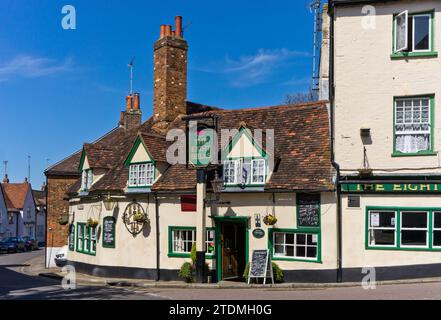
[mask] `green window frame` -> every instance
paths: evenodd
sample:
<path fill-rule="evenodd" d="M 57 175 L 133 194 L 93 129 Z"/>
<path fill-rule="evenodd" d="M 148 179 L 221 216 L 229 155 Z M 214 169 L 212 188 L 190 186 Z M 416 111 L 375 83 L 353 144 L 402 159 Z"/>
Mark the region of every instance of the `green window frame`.
<path fill-rule="evenodd" d="M 169 226 L 168 233 L 168 257 L 190 258 L 191 248 L 192 244 L 196 241 L 196 227 L 178 226 Z M 174 231 L 189 231 L 193 234 L 191 243 L 187 244 L 187 248 L 189 248 L 189 252 L 175 252 L 173 248 L 174 248 Z M 212 259 L 215 257 L 216 239 L 215 232 L 215 228 L 211 227 L 207 227 L 206 230 L 207 235 L 206 236 L 206 259 Z M 208 253 L 209 249 L 209 244 L 213 243 L 211 253 Z M 208 234 L 213 236 L 211 240 L 208 240 Z M 190 242 L 189 240 L 185 242 Z"/>
<path fill-rule="evenodd" d="M 283 229 L 270 228 L 268 232 L 268 248 L 270 251 L 271 259 L 277 261 L 294 261 L 301 262 L 322 263 L 321 242 L 321 233 L 320 228 L 313 229 L 311 228 Z M 276 246 L 283 247 L 283 251 L 288 251 L 288 248 L 291 248 L 293 255 L 281 255 L 275 254 Z M 284 243 L 276 243 L 275 238 L 280 235 L 284 235 Z M 307 252 L 313 252 L 314 249 L 316 252 L 316 257 L 307 257 Z M 289 240 L 287 235 L 292 235 Z M 304 256 L 300 254 L 304 252 Z"/>
<path fill-rule="evenodd" d="M 393 15 L 392 42 L 392 50 L 391 59 L 413 58 L 424 57 L 437 57 L 438 53 L 434 50 L 435 46 L 434 36 L 435 32 L 434 25 L 434 20 L 435 16 L 434 14 L 434 10 L 430 11 L 418 12 L 408 13 L 408 18 L 412 20 L 412 28 L 414 21 L 414 17 L 419 16 L 430 16 L 429 37 L 429 50 L 413 50 L 413 42 L 414 32 L 411 33 L 412 37 L 412 47 L 410 50 L 402 51 L 396 51 L 396 29 L 397 17 L 403 13 L 395 14 Z M 408 34 L 407 36 L 408 38 L 410 33 L 408 29 Z M 409 25 L 406 27 L 409 28 Z M 408 45 L 409 47 L 409 40 Z"/>
<path fill-rule="evenodd" d="M 96 241 L 97 243 L 96 234 L 96 226 L 94 227 L 89 226 L 85 223 L 77 222 L 77 229 L 76 252 L 87 254 L 95 256 L 96 254 Z"/>
<path fill-rule="evenodd" d="M 393 110 L 393 148 L 392 157 L 409 156 L 429 156 L 436 155 L 436 152 L 434 150 L 434 137 L 435 139 L 434 131 L 435 115 L 434 111 L 435 107 L 435 98 L 434 94 L 429 94 L 425 95 L 411 96 L 398 97 L 394 97 Z M 429 150 L 421 150 L 417 152 L 402 152 L 397 150 L 397 127 L 401 125 L 405 125 L 405 122 L 400 122 L 405 120 L 401 120 L 401 117 L 398 116 L 397 111 L 399 108 L 403 108 L 403 119 L 406 117 L 406 102 L 412 101 L 412 106 L 407 107 L 412 109 L 410 110 L 413 121 L 409 124 L 414 124 L 414 108 L 413 101 L 418 101 L 416 100 L 420 100 L 420 107 L 421 113 L 419 113 L 419 117 L 422 117 L 422 100 L 429 100 L 429 106 L 428 115 L 429 119 L 428 123 L 429 129 L 425 132 L 419 132 L 415 131 L 416 134 L 428 134 L 430 139 L 429 144 Z M 403 107 L 398 105 L 399 101 L 403 103 Z M 420 122 L 422 126 L 425 123 Z M 407 135 L 411 135 L 410 131 Z"/>
<path fill-rule="evenodd" d="M 75 251 L 75 236 L 76 234 L 75 229 L 75 225 L 74 224 L 70 224 L 69 226 L 69 230 L 68 245 L 69 251 Z"/>
<path fill-rule="evenodd" d="M 366 207 L 365 226 L 365 249 L 367 250 L 418 251 L 441 251 L 441 208 L 423 207 L 397 207 L 375 206 Z M 426 233 L 426 245 L 403 244 L 403 232 L 418 234 Z M 417 227 L 405 225 L 403 217 L 406 214 L 421 215 L 426 213 L 426 226 Z M 394 238 L 394 242 L 390 245 L 380 244 L 372 244 L 376 239 L 377 235 L 371 230 L 377 230 L 386 231 L 389 235 L 393 234 Z M 379 216 L 374 219 L 379 222 L 372 223 L 373 215 L 379 213 L 389 213 L 389 216 L 394 215 L 394 223 L 390 223 L 386 226 L 381 226 L 379 221 L 384 220 Z"/>

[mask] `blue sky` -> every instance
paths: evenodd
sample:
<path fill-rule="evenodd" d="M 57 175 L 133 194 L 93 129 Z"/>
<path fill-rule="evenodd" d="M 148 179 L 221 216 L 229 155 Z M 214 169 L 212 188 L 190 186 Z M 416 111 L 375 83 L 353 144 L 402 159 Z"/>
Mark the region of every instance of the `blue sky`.
<path fill-rule="evenodd" d="M 27 173 L 27 155 L 31 155 L 31 181 L 34 188 L 39 188 L 44 180 L 43 169 L 81 148 L 83 142 L 90 142 L 116 126 L 129 88 L 129 71 L 126 64 L 135 56 L 135 90 L 140 92 L 144 121 L 152 112 L 153 44 L 158 37 L 160 24 L 173 24 L 175 15 L 183 15 L 186 39 L 189 44 L 188 79 L 188 100 L 231 109 L 245 107 L 276 105 L 283 102 L 286 94 L 307 91 L 310 86 L 312 63 L 312 15 L 308 8 L 309 0 L 210 1 L 182 0 L 153 1 L 139 0 L 71 0 L 67 1 L 49 0 L 0 0 L 0 11 L 0 161 L 8 160 L 8 172 L 12 182 L 23 181 Z M 65 30 L 61 27 L 62 7 L 69 4 L 76 8 L 76 30 Z M 2 175 L 4 162 L 0 162 Z"/>

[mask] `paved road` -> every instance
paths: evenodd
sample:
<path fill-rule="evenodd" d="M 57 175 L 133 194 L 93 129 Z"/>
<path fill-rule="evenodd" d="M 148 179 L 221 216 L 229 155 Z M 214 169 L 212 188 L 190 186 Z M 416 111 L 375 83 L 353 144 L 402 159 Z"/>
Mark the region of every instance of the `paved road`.
<path fill-rule="evenodd" d="M 43 250 L 30 252 L 11 254 L 0 254 L 0 300 L 21 299 L 31 300 L 52 299 L 73 299 L 96 300 L 116 299 L 145 300 L 149 300 L 166 299 L 147 292 L 135 292 L 131 290 L 120 288 L 113 288 L 105 286 L 85 286 L 77 285 L 76 289 L 66 290 L 62 288 L 60 281 L 34 276 L 30 276 L 19 272 L 19 269 L 26 266 L 26 262 L 32 259 L 44 254 Z"/>
<path fill-rule="evenodd" d="M 441 300 L 441 283 L 407 284 L 377 286 L 376 289 L 366 290 L 361 287 L 325 288 L 313 289 L 200 289 L 165 289 L 160 288 L 144 289 L 120 288 L 104 286 L 91 286 L 77 285 L 76 289 L 64 290 L 59 281 L 35 276 L 30 276 L 19 272 L 20 268 L 26 265 L 26 262 L 43 254 L 43 250 L 31 252 L 14 254 L 0 254 L 0 300 L 5 299 L 84 299 L 88 300 L 109 299 L 154 300 L 172 299 L 193 300 L 234 300 L 238 299 L 273 300 L 319 300 L 324 299 L 329 300 L 344 299 L 406 299 L 410 300 L 421 299 L 432 299 Z"/>

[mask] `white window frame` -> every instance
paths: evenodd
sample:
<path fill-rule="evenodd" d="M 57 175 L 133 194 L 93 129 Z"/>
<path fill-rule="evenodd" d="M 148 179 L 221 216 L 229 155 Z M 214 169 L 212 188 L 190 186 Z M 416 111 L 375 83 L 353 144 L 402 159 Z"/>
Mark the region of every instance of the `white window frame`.
<path fill-rule="evenodd" d="M 196 230 L 190 229 L 173 229 L 172 232 L 172 253 L 179 253 L 177 254 L 186 253 L 191 253 L 191 248 L 196 239 Z M 185 241 L 182 236 L 181 239 L 177 239 L 177 234 L 180 233 L 185 233 L 183 232 L 190 233 L 191 233 L 191 236 L 192 240 L 188 240 L 188 235 Z M 184 251 L 186 242 L 187 243 L 189 243 L 189 251 Z"/>
<path fill-rule="evenodd" d="M 412 19 L 412 52 L 431 52 L 432 50 L 432 40 L 431 42 L 432 36 L 432 15 L 427 13 L 422 13 L 424 14 L 417 14 L 411 15 Z M 429 45 L 428 49 L 416 50 L 415 47 L 416 43 L 415 42 L 415 17 L 423 17 L 421 16 L 425 16 L 429 17 L 429 27 L 428 25 L 429 31 L 429 36 L 428 41 Z"/>
<path fill-rule="evenodd" d="M 155 169 L 154 164 L 150 162 L 145 163 L 131 164 L 129 166 L 129 178 L 128 183 L 129 187 L 145 187 L 153 185 L 154 179 Z"/>
<path fill-rule="evenodd" d="M 403 209 L 400 213 L 400 248 L 429 248 L 429 211 L 425 211 L 423 210 L 419 211 L 415 210 L 405 211 Z M 404 214 L 409 213 L 426 213 L 426 228 L 414 228 L 404 227 L 403 229 L 403 212 Z M 405 231 L 426 231 L 426 244 L 425 246 L 413 245 L 409 245 L 403 244 L 402 239 L 402 232 Z"/>
<path fill-rule="evenodd" d="M 273 257 L 278 258 L 296 259 L 308 261 L 317 261 L 319 257 L 319 238 L 318 240 L 319 235 L 317 233 L 297 232 L 279 232 L 277 231 L 273 233 L 273 239 L 272 251 Z M 316 248 L 316 257 L 298 256 L 297 253 L 297 247 L 305 247 L 305 255 L 307 255 L 307 248 Z M 294 237 L 294 244 L 286 244 L 286 235 L 291 233 Z M 297 244 L 297 235 L 305 235 L 305 244 Z M 317 237 L 317 241 L 313 244 L 314 243 L 308 244 L 308 235 Z M 286 255 L 286 247 L 293 247 L 293 251 L 294 255 L 290 256 Z M 276 235 L 281 234 L 283 235 L 283 243 L 276 243 Z M 275 252 L 276 246 L 283 246 L 283 254 Z"/>
<path fill-rule="evenodd" d="M 206 255 L 211 256 L 213 256 L 215 254 L 216 250 L 216 239 L 215 230 L 213 229 L 206 229 L 205 245 L 205 249 Z M 214 244 L 214 251 L 211 253 L 208 252 L 208 244 L 210 243 L 213 242 Z M 208 238 L 209 232 L 213 232 L 213 239 L 211 242 Z"/>
<path fill-rule="evenodd" d="M 88 191 L 91 187 L 93 183 L 93 173 L 92 169 L 86 169 L 82 171 L 82 178 L 81 191 Z"/>
<path fill-rule="evenodd" d="M 89 229 L 89 253 L 95 254 L 96 252 L 96 246 L 97 240 L 96 233 L 97 227 L 94 227 L 90 226 Z M 93 249 L 93 245 L 95 245 L 95 250 Z"/>
<path fill-rule="evenodd" d="M 395 16 L 394 22 L 395 26 L 394 31 L 394 52 L 398 53 L 408 49 L 409 44 L 408 43 L 408 27 L 409 29 L 408 22 L 408 18 L 409 14 L 407 9 L 406 11 L 404 11 Z M 398 27 L 398 18 L 403 15 L 405 16 L 405 27 L 406 25 L 405 32 L 405 46 L 402 48 L 397 48 L 398 39 L 397 35 Z"/>
<path fill-rule="evenodd" d="M 394 140 L 395 150 L 393 151 L 399 151 L 396 148 L 396 136 L 401 135 L 428 135 L 429 137 L 428 149 L 423 151 L 428 151 L 432 150 L 432 138 L 433 140 L 431 126 L 432 121 L 431 116 L 431 97 L 425 96 L 421 96 L 419 97 L 396 98 L 394 104 L 395 123 L 394 124 L 394 136 L 395 142 Z M 422 122 L 422 101 L 427 99 L 428 103 L 428 120 L 427 124 L 428 130 L 410 131 L 398 131 L 396 127 L 399 125 L 414 125 L 419 123 L 413 121 L 414 111 L 413 100 L 420 100 L 420 120 L 419 124 L 425 124 L 425 122 Z M 412 123 L 406 123 L 406 113 L 405 108 L 406 110 L 405 102 L 410 100 L 412 103 L 411 109 Z M 403 103 L 403 122 L 398 124 L 398 107 L 397 103 L 400 101 L 404 102 Z"/>
<path fill-rule="evenodd" d="M 77 247 L 77 251 L 82 252 L 84 251 L 85 237 L 84 235 L 85 231 L 85 225 L 83 224 L 79 224 L 77 228 L 77 243 L 78 243 Z"/>
<path fill-rule="evenodd" d="M 436 231 L 441 232 L 441 228 L 436 228 L 435 225 L 435 215 L 437 214 L 441 215 L 441 211 L 433 211 L 432 216 L 432 248 L 441 248 L 441 245 L 436 246 L 435 244 L 434 246 L 434 239 L 435 241 L 434 232 Z"/>
<path fill-rule="evenodd" d="M 266 183 L 266 161 L 264 158 L 248 159 L 241 158 L 239 159 L 229 159 L 224 161 L 224 172 L 223 172 L 225 180 L 227 170 L 227 164 L 229 168 L 231 166 L 233 167 L 228 169 L 233 171 L 233 181 L 225 182 L 226 185 L 235 185 L 243 183 L 242 178 L 243 172 L 243 163 L 249 160 L 250 164 L 250 174 L 249 183 L 245 182 L 244 185 L 260 185 Z M 253 169 L 254 169 L 255 162 L 260 163 L 258 162 L 263 162 L 263 182 L 254 181 Z M 232 175 L 228 175 L 229 177 Z"/>
<path fill-rule="evenodd" d="M 371 247 L 388 247 L 392 248 L 397 246 L 397 211 L 391 210 L 369 210 L 368 213 L 368 246 Z M 374 234 L 370 232 L 375 230 L 389 230 L 394 231 L 394 244 L 392 245 L 388 245 L 382 244 L 378 245 L 376 244 L 372 244 L 372 234 Z M 394 227 L 372 227 L 371 224 L 371 214 L 377 214 L 386 213 L 384 212 L 390 213 L 394 213 Z"/>
<path fill-rule="evenodd" d="M 261 158 L 257 159 L 252 159 L 251 164 L 251 184 L 265 184 L 266 180 L 266 163 L 265 159 Z M 263 172 L 258 174 L 256 177 L 263 176 L 263 181 L 256 181 L 255 178 L 254 171 L 254 167 L 256 164 L 259 169 L 259 163 L 263 163 L 263 164 L 262 168 Z"/>

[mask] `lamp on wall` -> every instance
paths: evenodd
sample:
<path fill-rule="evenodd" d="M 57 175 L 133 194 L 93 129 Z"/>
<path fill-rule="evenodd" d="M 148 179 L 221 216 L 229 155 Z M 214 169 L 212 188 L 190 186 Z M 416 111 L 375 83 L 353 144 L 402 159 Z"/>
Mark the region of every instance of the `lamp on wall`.
<path fill-rule="evenodd" d="M 215 171 L 215 175 L 214 179 L 211 180 L 211 183 L 213 191 L 216 195 L 219 195 L 221 192 L 223 188 L 224 184 L 224 180 L 218 176 L 218 173 L 216 169 Z"/>
<path fill-rule="evenodd" d="M 116 202 L 110 195 L 110 193 L 109 191 L 108 195 L 103 198 L 103 200 L 104 206 L 107 211 L 113 210 L 114 206 L 115 206 Z"/>

